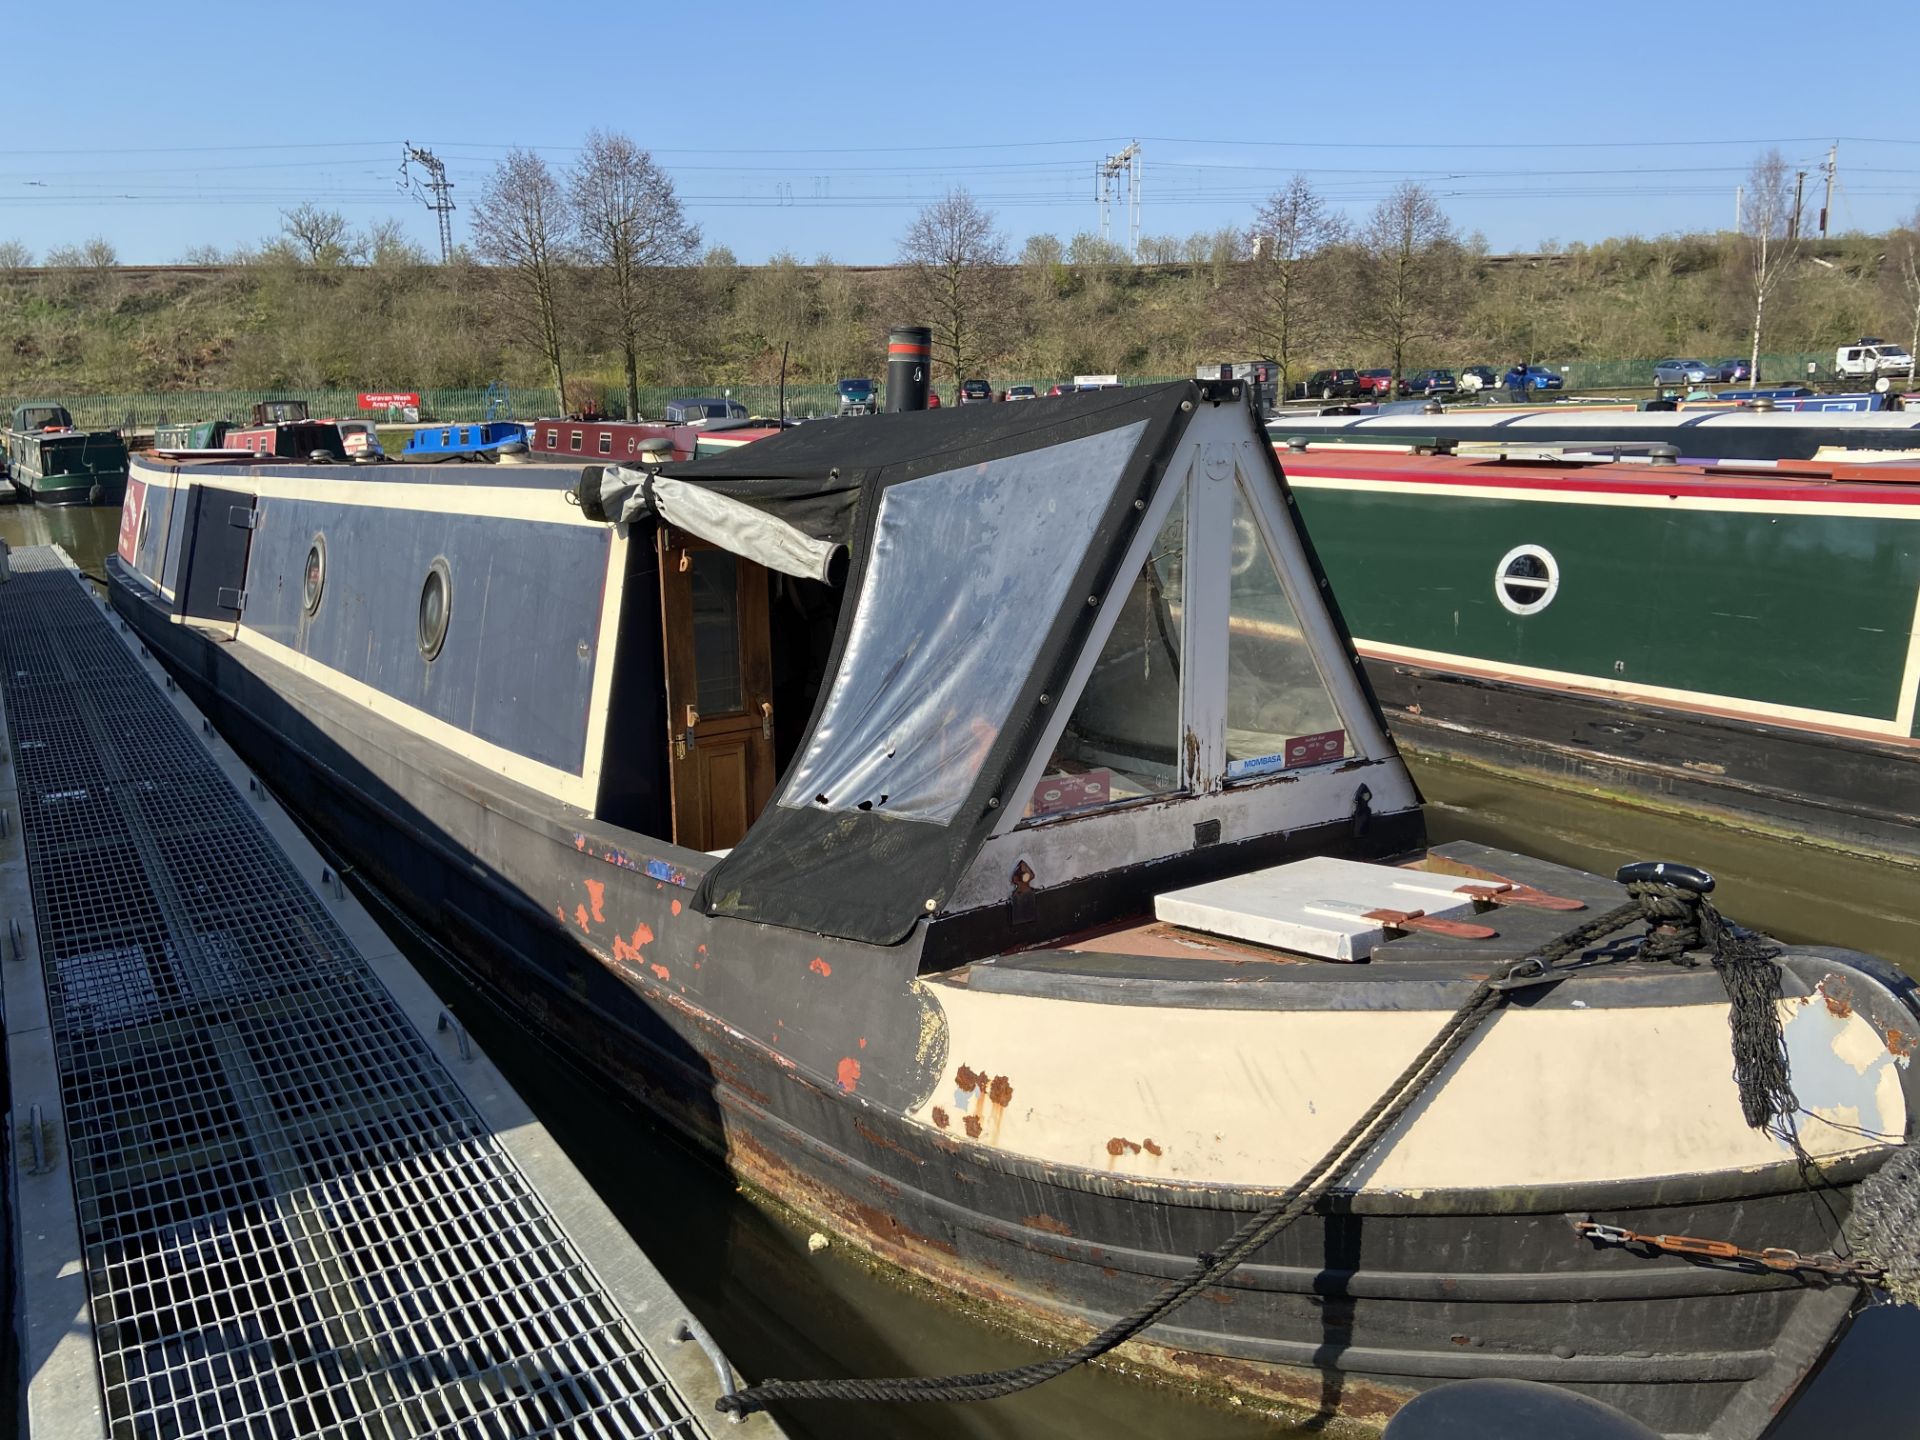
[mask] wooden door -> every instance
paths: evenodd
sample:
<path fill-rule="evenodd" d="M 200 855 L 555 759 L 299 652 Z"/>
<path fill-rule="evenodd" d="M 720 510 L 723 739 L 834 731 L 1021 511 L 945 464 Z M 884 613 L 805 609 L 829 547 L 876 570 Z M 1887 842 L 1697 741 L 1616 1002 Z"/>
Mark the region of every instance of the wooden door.
<path fill-rule="evenodd" d="M 750 561 L 662 525 L 659 534 L 673 837 L 677 844 L 704 851 L 732 848 L 766 805 L 775 781 L 767 571 Z"/>

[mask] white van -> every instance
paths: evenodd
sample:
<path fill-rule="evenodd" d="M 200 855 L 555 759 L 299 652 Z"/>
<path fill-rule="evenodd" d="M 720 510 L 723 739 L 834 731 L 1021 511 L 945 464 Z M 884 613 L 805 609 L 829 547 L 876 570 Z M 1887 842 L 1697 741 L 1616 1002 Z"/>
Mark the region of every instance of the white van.
<path fill-rule="evenodd" d="M 1872 379 L 1885 375 L 1912 375 L 1914 359 L 1904 347 L 1869 338 L 1864 338 L 1856 344 L 1839 347 L 1836 353 L 1835 373 L 1840 376 Z"/>

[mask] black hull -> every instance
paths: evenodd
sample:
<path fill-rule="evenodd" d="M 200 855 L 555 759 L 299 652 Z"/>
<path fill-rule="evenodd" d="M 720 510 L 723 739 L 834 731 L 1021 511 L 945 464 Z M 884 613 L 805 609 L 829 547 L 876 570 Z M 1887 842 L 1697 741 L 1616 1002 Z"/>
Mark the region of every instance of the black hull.
<path fill-rule="evenodd" d="M 1408 750 L 1613 792 L 1658 809 L 1691 816 L 1705 809 L 1742 829 L 1814 841 L 1911 865 L 1920 863 L 1920 749 L 1807 729 L 1621 702 L 1599 695 L 1430 670 L 1400 662 L 1368 659 L 1367 673 L 1395 737 Z"/>
<path fill-rule="evenodd" d="M 750 1185 L 904 1270 L 1047 1338 L 1079 1337 L 1137 1304 L 1229 1234 L 1265 1197 L 1252 1192 L 1146 1182 L 1054 1167 L 959 1144 L 813 1078 L 770 1048 L 584 945 L 541 899 L 581 873 L 575 847 L 491 807 L 470 776 L 450 779 L 425 744 L 376 744 L 378 722 L 311 688 L 167 618 L 108 561 L 113 601 L 240 752 L 323 837 L 461 957 L 502 1002 L 719 1155 Z M 1669 1434 L 1752 1440 L 1820 1360 L 1856 1306 L 1857 1292 L 1593 1247 L 1572 1235 L 1569 1219 L 1585 1215 L 1644 1231 L 1764 1237 L 1765 1244 L 1824 1250 L 1838 1192 L 1814 1198 L 1788 1173 L 1725 1190 L 1704 1177 L 1581 1192 L 1448 1192 L 1309 1218 L 1130 1353 L 1167 1375 L 1328 1413 L 1382 1419 L 1413 1393 L 1452 1378 L 1505 1375 L 1573 1386 Z M 657 888 L 642 871 L 604 869 L 610 909 L 618 886 Z M 472 834 L 456 834 L 423 818 L 466 809 L 477 817 Z"/>

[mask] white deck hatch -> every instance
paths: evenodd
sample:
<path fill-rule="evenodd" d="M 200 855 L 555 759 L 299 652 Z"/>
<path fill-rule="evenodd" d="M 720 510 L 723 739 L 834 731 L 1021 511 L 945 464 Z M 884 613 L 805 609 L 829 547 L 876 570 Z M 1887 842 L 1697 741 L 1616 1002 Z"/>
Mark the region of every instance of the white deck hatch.
<path fill-rule="evenodd" d="M 1471 917 L 1475 900 L 1457 889 L 1462 879 L 1382 865 L 1320 857 L 1285 864 L 1156 896 L 1155 913 L 1160 921 L 1227 937 L 1339 961 L 1363 961 L 1385 937 L 1387 925 L 1366 916 L 1372 911 L 1391 911 L 1440 918 Z"/>

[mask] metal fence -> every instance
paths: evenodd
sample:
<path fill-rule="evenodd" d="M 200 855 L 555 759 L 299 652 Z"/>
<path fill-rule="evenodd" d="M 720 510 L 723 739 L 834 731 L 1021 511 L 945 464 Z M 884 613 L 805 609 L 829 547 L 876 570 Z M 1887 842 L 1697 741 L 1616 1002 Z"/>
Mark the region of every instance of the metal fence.
<path fill-rule="evenodd" d="M 1564 364 L 1564 380 L 1568 390 L 1654 389 L 1653 358 L 1642 359 L 1569 361 Z M 1832 353 L 1795 352 L 1791 353 L 1763 353 L 1760 357 L 1760 375 L 1765 381 L 1778 383 L 1805 382 L 1811 378 L 1827 378 L 1832 367 Z M 1717 365 L 1722 356 L 1695 355 L 1709 364 Z M 1557 371 L 1563 370 L 1562 365 L 1547 361 L 1549 367 Z M 1811 363 L 1815 368 L 1810 377 L 1808 367 Z M 1748 357 L 1743 352 L 1738 358 L 1745 361 Z"/>
<path fill-rule="evenodd" d="M 38 400 L 55 400 L 66 405 L 78 427 L 146 431 L 158 424 L 223 419 L 246 420 L 256 402 L 278 399 L 304 400 L 315 418 L 359 418 L 399 422 L 399 411 L 361 412 L 354 390 L 284 388 L 271 390 L 186 391 L 138 394 L 64 395 L 51 390 L 0 397 L 0 425 L 15 406 Z M 777 385 L 719 386 L 641 387 L 639 417 L 660 418 L 668 401 L 696 395 L 726 395 L 744 405 L 752 415 L 772 416 L 780 412 L 783 391 Z M 420 391 L 419 419 L 439 421 L 474 421 L 484 418 L 487 391 L 480 389 L 444 389 Z M 788 384 L 783 395 L 788 415 L 809 416 L 837 413 L 839 397 L 833 384 Z M 509 404 L 514 418 L 530 419 L 554 413 L 552 392 L 546 388 L 512 391 Z M 625 409 L 624 388 L 607 386 L 602 393 L 610 413 L 619 416 Z M 996 390 L 1028 382 L 1042 394 L 1061 377 L 1037 380 L 995 379 Z M 1124 384 L 1147 384 L 1180 377 L 1122 376 Z M 954 397 L 950 389 L 941 399 L 950 404 Z"/>
<path fill-rule="evenodd" d="M 0 422 L 15 405 L 53 398 L 65 404 L 80 427 L 145 431 L 160 423 L 249 418 L 255 402 L 272 399 L 304 399 L 314 417 L 401 420 L 398 412 L 358 410 L 358 391 L 341 389 L 278 389 L 268 390 L 189 391 L 71 396 L 43 391 L 0 397 Z M 1549 366 L 1563 372 L 1568 391 L 1654 389 L 1651 359 L 1573 361 Z M 639 411 L 641 418 L 660 418 L 668 401 L 698 394 L 725 394 L 745 405 L 751 415 L 777 415 L 783 400 L 781 388 L 773 385 L 707 386 L 642 387 Z M 480 389 L 440 389 L 420 392 L 419 419 L 441 421 L 472 421 L 484 418 L 487 391 Z M 1781 383 L 1831 378 L 1831 351 L 1762 354 L 1761 375 L 1765 380 Z M 787 414 L 794 416 L 834 414 L 838 409 L 838 390 L 831 384 L 789 384 L 783 394 Z M 551 392 L 542 388 L 515 391 L 510 398 L 514 418 L 530 419 L 553 413 Z M 1061 377 L 1032 378 L 994 379 L 996 390 L 1019 384 L 1032 384 L 1041 395 Z M 603 392 L 611 414 L 624 412 L 624 392 L 610 385 Z M 1135 375 L 1120 377 L 1125 384 L 1150 384 L 1184 377 Z M 948 404 L 954 399 L 950 389 L 942 397 Z"/>

